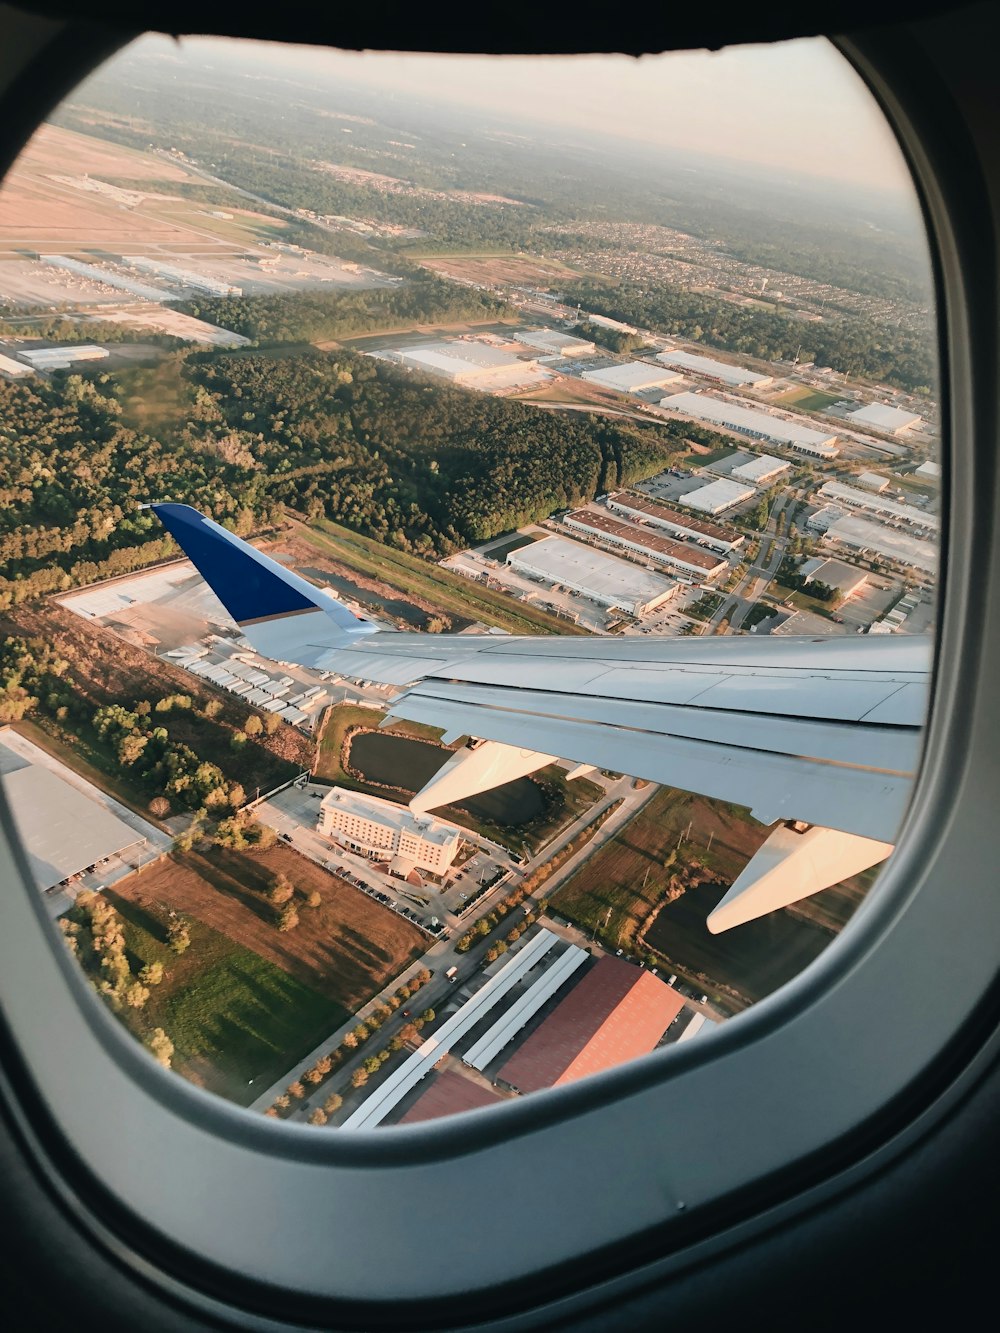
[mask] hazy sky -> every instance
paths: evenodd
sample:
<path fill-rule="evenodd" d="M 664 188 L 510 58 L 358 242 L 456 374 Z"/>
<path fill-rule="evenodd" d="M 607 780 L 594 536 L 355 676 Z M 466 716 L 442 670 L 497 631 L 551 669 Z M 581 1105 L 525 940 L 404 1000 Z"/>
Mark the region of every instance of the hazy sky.
<path fill-rule="evenodd" d="M 583 130 L 598 130 L 655 144 L 683 148 L 772 167 L 796 169 L 821 178 L 894 191 L 913 191 L 897 146 L 870 94 L 843 57 L 824 39 L 805 39 L 778 45 L 735 48 L 721 52 L 670 53 L 662 56 L 488 57 L 360 54 L 244 43 L 242 54 L 271 64 L 397 91 Z M 184 44 L 204 50 L 211 40 L 186 39 Z"/>

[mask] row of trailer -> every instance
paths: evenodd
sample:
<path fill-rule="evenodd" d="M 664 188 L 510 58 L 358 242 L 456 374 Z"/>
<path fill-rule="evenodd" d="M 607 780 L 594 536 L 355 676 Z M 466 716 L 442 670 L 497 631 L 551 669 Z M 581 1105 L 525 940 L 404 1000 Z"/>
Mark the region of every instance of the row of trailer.
<path fill-rule="evenodd" d="M 196 676 L 231 692 L 248 704 L 276 714 L 288 723 L 309 729 L 312 725 L 316 714 L 329 700 L 328 693 L 320 684 L 291 693 L 299 683 L 287 675 L 276 678 L 257 667 L 233 657 L 219 664 L 206 661 L 211 649 L 202 645 L 186 645 L 165 654 L 176 664 Z"/>

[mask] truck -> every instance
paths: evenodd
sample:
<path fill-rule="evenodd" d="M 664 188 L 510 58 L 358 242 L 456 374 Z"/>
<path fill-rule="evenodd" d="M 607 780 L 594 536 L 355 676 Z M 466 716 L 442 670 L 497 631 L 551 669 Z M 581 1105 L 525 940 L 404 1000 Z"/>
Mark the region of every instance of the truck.
<path fill-rule="evenodd" d="M 445 975 L 449 982 L 454 982 L 456 979 L 458 968 L 454 965 L 446 970 Z"/>

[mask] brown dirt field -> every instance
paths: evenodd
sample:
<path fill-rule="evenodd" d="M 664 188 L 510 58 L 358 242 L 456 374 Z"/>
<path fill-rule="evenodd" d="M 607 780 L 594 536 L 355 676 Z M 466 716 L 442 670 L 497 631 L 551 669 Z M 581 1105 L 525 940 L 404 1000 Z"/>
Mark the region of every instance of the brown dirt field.
<path fill-rule="evenodd" d="M 124 177 L 145 181 L 183 181 L 197 179 L 184 168 L 155 155 L 137 151 L 89 136 L 51 125 L 43 125 L 35 134 L 20 156 L 15 170 L 17 174 L 27 170 L 44 173 Z"/>
<path fill-rule="evenodd" d="M 242 853 L 219 848 L 171 856 L 114 885 L 114 894 L 146 909 L 159 922 L 168 908 L 194 918 L 279 967 L 304 984 L 353 1011 L 425 951 L 424 937 L 413 925 L 291 849 L 280 845 L 263 852 Z M 277 872 L 283 872 L 295 887 L 300 924 L 288 933 L 279 932 L 274 923 L 275 909 L 265 900 L 269 884 Z M 314 889 L 319 891 L 323 903 L 314 909 L 307 906 L 303 897 Z"/>
<path fill-rule="evenodd" d="M 223 690 L 209 689 L 195 677 L 130 644 L 108 630 L 89 623 L 52 601 L 40 606 L 23 605 L 6 614 L 0 624 L 0 633 L 42 638 L 54 644 L 71 665 L 70 673 L 81 695 L 96 708 L 111 702 L 129 706 L 144 698 L 153 703 L 171 693 L 189 694 L 199 706 L 209 699 L 218 699 L 223 707 L 214 720 L 176 709 L 164 716 L 172 739 L 189 745 L 201 758 L 218 764 L 227 776 L 237 779 L 251 795 L 256 785 L 265 790 L 290 777 L 289 762 L 302 770 L 312 765 L 313 745 L 303 734 L 283 723 L 273 735 L 250 739 L 237 755 L 230 747 L 231 733 L 242 726 L 251 708 Z"/>
<path fill-rule="evenodd" d="M 517 256 L 490 256 L 474 257 L 433 256 L 419 260 L 420 264 L 436 273 L 459 281 L 491 283 L 517 283 L 534 280 L 551 280 L 572 275 L 573 271 L 558 262 Z"/>

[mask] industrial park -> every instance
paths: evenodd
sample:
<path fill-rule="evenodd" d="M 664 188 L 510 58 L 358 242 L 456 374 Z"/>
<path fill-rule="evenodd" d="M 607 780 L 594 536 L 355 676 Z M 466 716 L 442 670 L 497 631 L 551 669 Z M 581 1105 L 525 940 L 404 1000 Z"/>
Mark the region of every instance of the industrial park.
<path fill-rule="evenodd" d="M 145 1047 L 185 1079 L 264 1116 L 332 1128 L 386 1128 L 500 1105 L 711 1034 L 813 961 L 856 911 L 893 845 L 934 618 L 942 516 L 938 412 L 930 376 L 874 372 L 879 347 L 809 354 L 811 334 L 871 323 L 916 340 L 926 312 L 919 302 L 777 268 L 707 235 L 646 220 L 647 204 L 606 195 L 576 218 L 563 190 L 466 189 L 451 162 L 474 138 L 431 140 L 350 112 L 321 110 L 298 157 L 183 120 L 166 130 L 82 102 L 35 136 L 0 195 L 0 387 L 12 441 L 0 594 L 5 632 L 0 774 L 38 897 L 98 996 Z M 484 179 L 529 149 L 486 136 Z M 312 89 L 287 114 L 308 121 Z"/>

